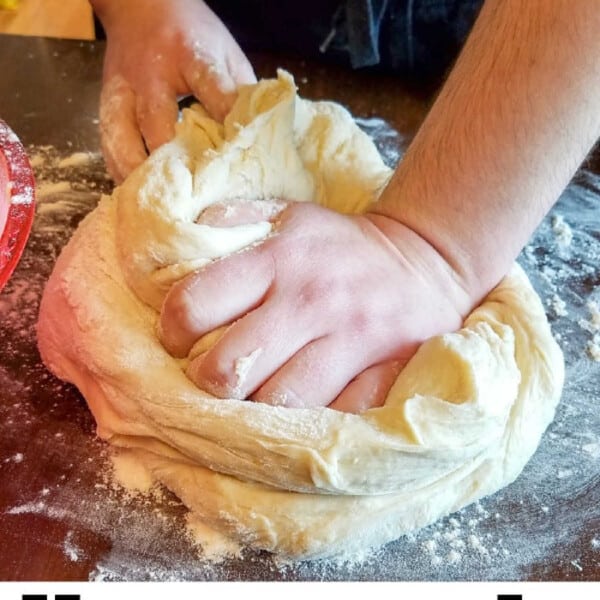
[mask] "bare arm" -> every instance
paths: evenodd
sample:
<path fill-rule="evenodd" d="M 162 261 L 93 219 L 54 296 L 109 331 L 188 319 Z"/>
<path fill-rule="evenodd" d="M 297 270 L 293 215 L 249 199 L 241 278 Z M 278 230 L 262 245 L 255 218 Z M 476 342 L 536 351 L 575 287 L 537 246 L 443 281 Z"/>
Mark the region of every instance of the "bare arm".
<path fill-rule="evenodd" d="M 430 242 L 454 269 L 471 296 L 480 298 L 503 276 L 547 211 L 555 202 L 600 134 L 600 6 L 597 2 L 558 0 L 487 0 L 456 66 L 374 212 L 401 222 Z"/>
<path fill-rule="evenodd" d="M 417 136 L 377 205 L 370 214 L 354 217 L 327 214 L 324 208 L 293 204 L 282 214 L 277 235 L 245 252 L 220 260 L 175 285 L 166 299 L 161 317 L 163 343 L 175 353 L 185 355 L 197 337 L 219 326 L 231 324 L 226 333 L 213 348 L 192 363 L 188 374 L 200 387 L 222 397 L 247 398 L 290 406 L 327 405 L 352 412 L 382 403 L 398 369 L 426 338 L 458 328 L 463 318 L 503 276 L 537 225 L 558 197 L 600 133 L 600 13 L 597 2 L 556 0 L 488 0 L 457 64 Z M 237 360 L 251 355 L 256 358 L 242 381 L 235 367 Z M 278 335 L 274 340 L 272 323 L 278 323 Z M 235 279 L 236 288 L 226 285 Z"/>
<path fill-rule="evenodd" d="M 256 82 L 252 67 L 232 36 L 214 13 L 200 0 L 90 0 L 106 31 L 108 43 L 104 64 L 103 85 L 100 106 L 100 121 L 102 149 L 110 173 L 118 184 L 147 157 L 147 152 L 172 139 L 178 112 L 177 96 L 194 94 L 214 118 L 222 119 L 232 107 L 240 84 Z"/>

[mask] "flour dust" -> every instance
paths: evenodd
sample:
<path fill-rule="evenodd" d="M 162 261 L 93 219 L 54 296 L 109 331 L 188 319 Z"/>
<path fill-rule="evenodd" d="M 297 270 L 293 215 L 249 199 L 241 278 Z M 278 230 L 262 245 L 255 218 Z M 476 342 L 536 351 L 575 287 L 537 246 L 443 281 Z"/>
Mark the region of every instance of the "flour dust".
<path fill-rule="evenodd" d="M 55 260 L 80 220 L 97 204 L 100 193 L 112 190 L 100 156 L 88 152 L 65 156 L 49 145 L 28 148 L 38 183 L 37 212 L 32 235 L 20 265 L 0 297 L 2 343 L 0 349 L 0 468 L 5 504 L 0 506 L 0 523 L 30 513 L 64 525 L 64 535 L 53 541 L 67 564 L 86 565 L 87 578 L 98 581 L 269 580 L 489 580 L 541 579 L 558 574 L 563 578 L 583 579 L 596 572 L 600 563 L 600 390 L 599 337 L 600 273 L 600 177 L 583 170 L 538 229 L 519 259 L 546 305 L 553 330 L 564 351 L 567 365 L 566 388 L 555 420 L 546 433 L 541 446 L 518 480 L 501 492 L 382 548 L 335 560 L 285 564 L 268 555 L 238 548 L 192 521 L 177 498 L 153 483 L 147 474 L 118 459 L 95 437 L 93 420 L 78 391 L 52 377 L 41 364 L 36 348 L 35 327 L 40 297 Z M 394 166 L 400 158 L 404 140 L 381 119 L 362 119 L 358 124 L 374 137 L 388 164 Z M 134 488 L 122 486 L 124 473 L 136 480 Z M 91 557 L 89 540 L 102 550 Z"/>

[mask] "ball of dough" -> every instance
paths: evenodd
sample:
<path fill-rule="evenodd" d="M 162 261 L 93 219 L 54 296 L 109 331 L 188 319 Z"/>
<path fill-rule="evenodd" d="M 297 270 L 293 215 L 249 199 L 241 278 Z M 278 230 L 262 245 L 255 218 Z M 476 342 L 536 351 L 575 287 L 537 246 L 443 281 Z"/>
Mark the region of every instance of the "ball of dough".
<path fill-rule="evenodd" d="M 189 360 L 172 358 L 157 340 L 156 328 L 161 302 L 172 284 L 208 262 L 261 240 L 272 230 L 269 221 L 227 228 L 198 223 L 198 217 L 212 202 L 287 198 L 316 202 L 342 212 L 363 212 L 378 196 L 391 175 L 370 139 L 357 127 L 346 110 L 333 103 L 299 99 L 291 75 L 280 71 L 277 78 L 245 87 L 223 125 L 214 122 L 199 108 L 186 110 L 174 140 L 159 149 L 83 221 L 60 256 L 43 295 L 38 326 L 39 347 L 45 364 L 59 377 L 75 384 L 89 403 L 102 438 L 136 456 L 201 519 L 214 528 L 246 544 L 294 558 L 319 557 L 385 543 L 429 523 L 507 485 L 519 475 L 553 417 L 563 383 L 563 357 L 551 334 L 540 300 L 517 264 L 456 332 L 426 341 L 399 375 L 384 405 L 357 415 L 327 409 L 290 409 L 245 401 L 216 399 L 194 386 L 184 373 Z"/>

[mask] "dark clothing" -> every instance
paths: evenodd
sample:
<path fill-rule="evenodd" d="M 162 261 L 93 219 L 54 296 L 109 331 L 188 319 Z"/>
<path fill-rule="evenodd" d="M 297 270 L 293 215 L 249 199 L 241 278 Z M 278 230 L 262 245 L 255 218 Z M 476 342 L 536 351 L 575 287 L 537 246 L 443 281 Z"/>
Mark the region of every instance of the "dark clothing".
<path fill-rule="evenodd" d="M 476 17 L 484 0 L 298 0 L 209 0 L 208 3 L 224 22 L 244 50 L 281 51 L 313 58 L 317 57 L 356 68 L 369 67 L 395 72 L 421 79 L 437 78 L 445 73 L 454 61 Z"/>

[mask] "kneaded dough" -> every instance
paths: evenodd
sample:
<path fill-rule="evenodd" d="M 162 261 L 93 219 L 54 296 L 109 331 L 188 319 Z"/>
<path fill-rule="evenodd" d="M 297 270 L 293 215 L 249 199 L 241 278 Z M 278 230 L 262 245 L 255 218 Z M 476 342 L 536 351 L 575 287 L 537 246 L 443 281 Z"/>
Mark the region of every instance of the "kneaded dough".
<path fill-rule="evenodd" d="M 161 302 L 172 283 L 212 260 L 261 240 L 272 230 L 269 222 L 219 229 L 195 222 L 205 208 L 216 201 L 287 199 L 317 202 L 343 212 L 363 211 L 375 200 L 391 175 L 372 143 L 340 105 L 299 99 L 291 76 L 280 71 L 277 78 L 244 88 L 223 126 L 213 121 L 200 109 L 186 110 L 174 140 L 159 149 L 83 221 L 58 260 L 43 297 L 38 326 L 39 347 L 45 364 L 59 377 L 75 384 L 89 403 L 102 438 L 133 453 L 204 522 L 243 543 L 294 558 L 320 557 L 385 543 L 429 523 L 507 485 L 519 475 L 553 416 L 563 383 L 563 357 L 551 334 L 540 300 L 518 265 L 466 320 L 461 330 L 426 341 L 399 375 L 384 405 L 356 415 L 327 409 L 290 409 L 245 401 L 216 399 L 199 389 L 184 375 L 189 359 L 174 359 L 164 350 L 155 333 Z"/>

